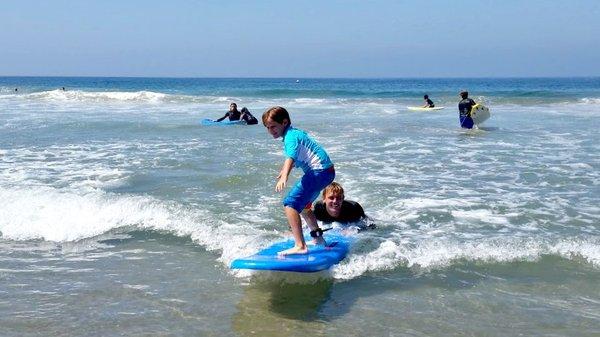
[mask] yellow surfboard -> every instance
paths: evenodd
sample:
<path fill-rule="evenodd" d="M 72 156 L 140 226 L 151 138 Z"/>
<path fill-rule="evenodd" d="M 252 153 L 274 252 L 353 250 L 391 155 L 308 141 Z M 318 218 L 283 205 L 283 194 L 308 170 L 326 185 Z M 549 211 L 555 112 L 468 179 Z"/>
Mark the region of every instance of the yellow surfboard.
<path fill-rule="evenodd" d="M 477 103 L 479 104 L 474 105 L 471 110 L 471 116 L 475 125 L 481 124 L 490 118 L 490 114 L 489 109 L 482 104 Z"/>
<path fill-rule="evenodd" d="M 407 108 L 408 110 L 417 111 L 431 111 L 444 109 L 444 107 L 440 107 L 426 108 L 422 107 L 408 106 Z"/>

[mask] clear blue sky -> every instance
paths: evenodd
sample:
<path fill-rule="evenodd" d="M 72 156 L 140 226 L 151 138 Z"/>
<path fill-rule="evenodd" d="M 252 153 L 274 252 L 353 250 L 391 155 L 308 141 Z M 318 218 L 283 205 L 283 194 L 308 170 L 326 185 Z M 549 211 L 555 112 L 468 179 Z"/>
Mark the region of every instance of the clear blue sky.
<path fill-rule="evenodd" d="M 600 0 L 542 1 L 538 0 L 380 1 L 255 1 L 229 0 L 209 1 L 67 0 L 37 1 L 2 1 L 0 13 L 0 76 L 147 76 L 170 77 L 415 77 L 600 76 Z"/>

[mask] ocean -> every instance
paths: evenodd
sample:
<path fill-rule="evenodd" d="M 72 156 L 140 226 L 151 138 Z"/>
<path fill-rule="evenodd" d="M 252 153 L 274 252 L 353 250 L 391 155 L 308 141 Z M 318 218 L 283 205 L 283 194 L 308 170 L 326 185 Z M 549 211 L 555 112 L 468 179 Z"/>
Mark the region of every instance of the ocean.
<path fill-rule="evenodd" d="M 582 336 L 600 336 L 600 78 L 329 79 L 221 79 L 0 77 L 0 336 Z M 327 272 L 315 274 L 259 273 L 229 269 L 230 262 L 286 237 L 287 226 L 275 180 L 283 161 L 281 140 L 274 140 L 262 126 L 201 126 L 200 119 L 223 117 L 231 101 L 249 109 L 258 119 L 269 106 L 280 105 L 289 109 L 294 127 L 306 130 L 329 152 L 348 200 L 359 201 L 378 228 L 359 233 L 347 258 Z M 458 93 L 464 89 L 489 107 L 492 117 L 477 130 L 462 130 L 458 121 Z M 424 93 L 445 109 L 433 112 L 408 111 L 407 106 L 422 106 Z M 301 174 L 297 168 L 290 178 L 290 186 Z"/>

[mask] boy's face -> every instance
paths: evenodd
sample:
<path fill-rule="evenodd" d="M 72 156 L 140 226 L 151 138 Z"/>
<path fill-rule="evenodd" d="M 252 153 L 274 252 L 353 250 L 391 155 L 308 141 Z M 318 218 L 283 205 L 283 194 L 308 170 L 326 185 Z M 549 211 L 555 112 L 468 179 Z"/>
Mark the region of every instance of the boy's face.
<path fill-rule="evenodd" d="M 326 193 L 324 200 L 324 201 L 326 208 L 327 213 L 331 216 L 335 218 L 340 216 L 342 204 L 344 200 L 344 196 L 343 194 L 335 193 Z"/>
<path fill-rule="evenodd" d="M 266 126 L 268 132 L 274 137 L 272 138 L 278 138 L 282 136 L 285 129 L 289 123 L 287 119 L 283 119 L 283 123 L 278 123 L 270 118 L 268 118 L 265 124 L 265 128 Z"/>

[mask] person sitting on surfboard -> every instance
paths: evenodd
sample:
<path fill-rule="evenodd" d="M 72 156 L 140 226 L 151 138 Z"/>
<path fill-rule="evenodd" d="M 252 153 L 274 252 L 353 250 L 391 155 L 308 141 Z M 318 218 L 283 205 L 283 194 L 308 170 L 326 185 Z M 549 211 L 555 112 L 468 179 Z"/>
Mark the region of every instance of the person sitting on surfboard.
<path fill-rule="evenodd" d="M 241 115 L 240 120 L 244 121 L 249 125 L 253 125 L 258 124 L 258 121 L 257 120 L 250 112 L 246 107 L 243 107 L 241 110 Z"/>
<path fill-rule="evenodd" d="M 288 112 L 284 107 L 275 106 L 266 110 L 262 116 L 262 121 L 268 132 L 274 138 L 283 137 L 283 149 L 285 160 L 278 176 L 275 188 L 276 192 L 280 192 L 286 187 L 288 178 L 293 166 L 302 168 L 304 175 L 293 187 L 283 199 L 284 210 L 295 241 L 295 246 L 278 253 L 282 255 L 293 254 L 306 254 L 308 250 L 302 231 L 301 214 L 311 231 L 311 235 L 317 243 L 324 244 L 323 232 L 319 227 L 312 209 L 312 202 L 318 197 L 321 190 L 331 183 L 335 177 L 335 171 L 334 166 L 325 150 L 304 131 L 291 126 L 291 120 Z"/>
<path fill-rule="evenodd" d="M 362 222 L 362 224 L 357 226 L 359 231 L 368 228 L 375 228 L 375 224 L 371 222 L 372 219 L 366 215 L 361 205 L 357 202 L 349 200 L 345 200 L 344 190 L 341 185 L 335 182 L 331 182 L 322 192 L 323 201 L 317 201 L 314 206 L 314 212 L 316 219 L 325 223 L 339 222 L 340 223 L 355 223 Z"/>
<path fill-rule="evenodd" d="M 215 122 L 220 122 L 226 118 L 228 117 L 230 122 L 231 121 L 236 121 L 240 120 L 241 115 L 240 111 L 237 110 L 237 104 L 233 102 L 232 102 L 229 107 L 229 111 L 222 117 L 216 120 Z"/>
<path fill-rule="evenodd" d="M 425 108 L 434 108 L 435 106 L 434 102 L 430 99 L 428 95 L 427 94 L 423 97 L 425 101 L 425 102 L 424 106 L 421 107 Z"/>
<path fill-rule="evenodd" d="M 462 100 L 458 103 L 459 114 L 459 118 L 460 124 L 462 128 L 472 129 L 474 124 L 471 114 L 472 107 L 477 104 L 472 99 L 468 98 L 468 92 L 463 90 L 460 94 Z"/>

